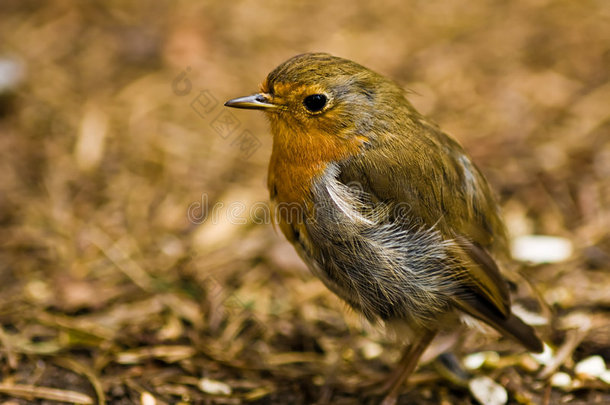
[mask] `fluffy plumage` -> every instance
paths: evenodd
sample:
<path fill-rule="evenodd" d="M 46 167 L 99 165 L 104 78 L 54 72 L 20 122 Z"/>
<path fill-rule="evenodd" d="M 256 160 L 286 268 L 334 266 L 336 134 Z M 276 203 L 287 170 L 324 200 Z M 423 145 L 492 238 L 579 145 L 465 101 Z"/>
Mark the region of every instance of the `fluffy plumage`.
<path fill-rule="evenodd" d="M 268 180 L 271 199 L 279 213 L 277 221 L 282 231 L 313 270 L 330 289 L 373 322 L 403 323 L 415 345 L 405 353 L 404 367 L 397 378 L 409 373 L 414 366 L 409 357 L 419 356 L 436 331 L 459 319 L 460 312 L 486 322 L 532 351 L 542 351 L 542 343 L 531 328 L 510 312 L 509 292 L 495 260 L 508 258 L 505 228 L 487 182 L 459 144 L 418 113 L 409 102 L 404 91 L 392 81 L 352 61 L 318 53 L 298 55 L 279 66 L 268 75 L 259 94 L 229 101 L 229 106 L 263 109 L 270 121 L 273 141 Z M 307 98 L 314 95 L 318 103 L 308 107 Z"/>

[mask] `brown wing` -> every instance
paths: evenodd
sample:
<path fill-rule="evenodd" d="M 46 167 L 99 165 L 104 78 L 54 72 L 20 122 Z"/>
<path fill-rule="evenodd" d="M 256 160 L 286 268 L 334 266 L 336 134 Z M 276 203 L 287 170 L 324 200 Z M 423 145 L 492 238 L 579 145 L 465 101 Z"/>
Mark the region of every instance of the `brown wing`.
<path fill-rule="evenodd" d="M 460 247 L 467 256 L 466 260 L 471 260 L 471 265 L 468 271 L 468 281 L 474 282 L 467 287 L 469 291 L 465 294 L 454 298 L 454 303 L 459 309 L 472 316 L 489 324 L 505 335 L 509 336 L 521 343 L 529 350 L 535 352 L 541 352 L 543 348 L 542 343 L 532 328 L 510 312 L 510 303 L 508 291 L 505 283 L 494 260 L 489 256 L 485 250 L 460 237 L 459 242 Z M 503 299 L 502 303 L 496 300 Z"/>
<path fill-rule="evenodd" d="M 457 143 L 434 127 L 422 123 L 421 131 L 428 131 L 428 137 L 412 136 L 391 137 L 391 141 L 377 140 L 378 144 L 342 164 L 341 179 L 347 183 L 355 181 L 379 200 L 391 204 L 401 204 L 408 207 L 404 218 L 395 218 L 409 226 L 420 224 L 438 229 L 448 239 L 456 240 L 455 259 L 463 265 L 456 267 L 456 279 L 460 279 L 464 292 L 463 296 L 455 297 L 455 306 L 475 318 L 485 321 L 500 331 L 516 339 L 529 349 L 535 351 L 543 347 L 532 329 L 510 313 L 510 300 L 507 286 L 490 252 L 502 256 L 507 255 L 506 233 L 488 184 Z"/>
<path fill-rule="evenodd" d="M 462 236 L 456 238 L 458 243 L 456 248 L 454 254 L 459 257 L 459 262 L 464 263 L 466 274 L 465 282 L 468 288 L 473 292 L 475 297 L 485 301 L 498 312 L 501 317 L 506 318 L 510 315 L 510 298 L 507 286 L 495 262 L 484 249 L 477 246 Z M 469 303 L 465 302 L 460 304 L 466 312 L 476 317 L 474 307 L 472 311 L 467 310 Z M 456 300 L 460 300 L 459 296 Z"/>

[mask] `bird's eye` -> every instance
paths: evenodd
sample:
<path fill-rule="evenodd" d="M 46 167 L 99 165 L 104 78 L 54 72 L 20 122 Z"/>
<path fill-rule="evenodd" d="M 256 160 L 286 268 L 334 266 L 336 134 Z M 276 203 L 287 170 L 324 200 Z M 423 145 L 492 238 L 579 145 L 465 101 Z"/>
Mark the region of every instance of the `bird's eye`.
<path fill-rule="evenodd" d="M 326 106 L 327 102 L 327 97 L 323 94 L 314 94 L 308 96 L 304 99 L 303 103 L 307 110 L 311 112 L 318 112 L 322 110 Z"/>

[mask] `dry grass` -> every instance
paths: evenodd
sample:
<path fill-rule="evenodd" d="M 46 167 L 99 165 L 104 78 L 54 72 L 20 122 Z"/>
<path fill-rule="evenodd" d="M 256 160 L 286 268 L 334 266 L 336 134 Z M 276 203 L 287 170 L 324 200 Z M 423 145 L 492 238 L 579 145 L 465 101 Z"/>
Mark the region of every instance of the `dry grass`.
<path fill-rule="evenodd" d="M 224 110 L 218 102 L 254 91 L 267 72 L 291 55 L 311 50 L 326 51 L 358 61 L 395 79 L 415 91 L 412 102 L 463 143 L 498 191 L 513 234 L 541 233 L 566 237 L 576 246 L 574 256 L 564 263 L 523 267 L 556 314 L 545 339 L 559 349 L 556 367 L 574 377 L 574 363 L 596 353 L 610 361 L 610 5 L 605 1 L 534 0 L 519 2 L 390 2 L 384 7 L 364 1 L 323 4 L 249 1 L 229 2 L 88 2 L 3 0 L 0 9 L 0 56 L 21 62 L 25 78 L 15 90 L 0 95 L 0 398 L 4 404 L 71 402 L 76 403 L 332 403 L 374 403 L 375 398 L 362 393 L 358 386 L 386 375 L 399 350 L 379 332 L 366 327 L 316 280 L 312 278 L 280 235 L 247 214 L 267 199 L 264 179 L 271 141 L 262 115 Z M 470 330 L 461 351 L 467 353 L 486 349 L 501 352 L 502 361 L 482 371 L 507 387 L 511 403 L 610 403 L 610 386 L 596 379 L 576 378 L 572 389 L 553 388 L 530 358 L 511 343 Z M 417 386 L 401 399 L 418 403 L 472 403 L 468 391 L 443 381 L 431 367 L 422 367 L 412 382 Z M 245 221 L 227 221 L 229 210 Z M 183 72 L 190 83 L 174 81 Z"/>

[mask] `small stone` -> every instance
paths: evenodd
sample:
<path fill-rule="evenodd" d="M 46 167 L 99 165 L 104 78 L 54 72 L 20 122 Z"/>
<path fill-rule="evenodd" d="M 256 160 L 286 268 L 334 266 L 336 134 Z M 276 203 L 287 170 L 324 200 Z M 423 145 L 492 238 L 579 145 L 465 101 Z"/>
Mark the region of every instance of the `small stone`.
<path fill-rule="evenodd" d="M 566 373 L 562 372 L 556 372 L 558 373 L 553 374 L 550 380 L 550 382 L 552 386 L 566 389 L 566 388 L 570 388 L 572 384 L 572 379 L 570 375 Z"/>
<path fill-rule="evenodd" d="M 155 405 L 157 404 L 156 400 L 154 396 L 148 392 L 144 391 L 143 393 L 142 391 L 140 402 L 141 405 Z"/>
<path fill-rule="evenodd" d="M 508 397 L 507 391 L 503 387 L 487 376 L 482 376 L 470 380 L 469 385 L 469 389 L 472 394 L 477 400 L 480 403 L 484 405 L 503 405 L 507 403 Z"/>
<path fill-rule="evenodd" d="M 230 395 L 232 391 L 230 386 L 222 382 L 215 380 L 207 378 L 202 378 L 199 382 L 198 386 L 200 390 L 209 394 L 216 395 Z"/>
<path fill-rule="evenodd" d="M 481 352 L 473 353 L 465 357 L 463 361 L 464 367 L 470 370 L 474 370 L 479 368 L 485 365 L 491 367 L 496 367 L 499 361 L 500 361 L 500 357 L 498 353 L 494 351 L 485 351 Z"/>
<path fill-rule="evenodd" d="M 518 260 L 530 262 L 535 264 L 546 263 L 554 263 L 567 260 L 572 254 L 573 248 L 571 241 L 565 238 L 542 235 L 524 235 L 514 239 L 512 245 L 512 253 L 514 258 Z"/>
<path fill-rule="evenodd" d="M 383 350 L 382 346 L 377 343 L 373 342 L 367 342 L 367 343 L 363 345 L 362 350 L 363 355 L 365 359 L 370 360 L 378 357 L 383 351 Z"/>
<path fill-rule="evenodd" d="M 463 360 L 464 367 L 465 367 L 470 370 L 474 370 L 478 369 L 484 364 L 485 360 L 485 356 L 483 352 L 476 352 L 478 353 L 473 353 L 466 356 Z"/>
<path fill-rule="evenodd" d="M 586 358 L 578 363 L 577 363 L 574 370 L 577 375 L 592 378 L 599 378 L 607 371 L 605 363 L 602 357 L 597 355 Z"/>

